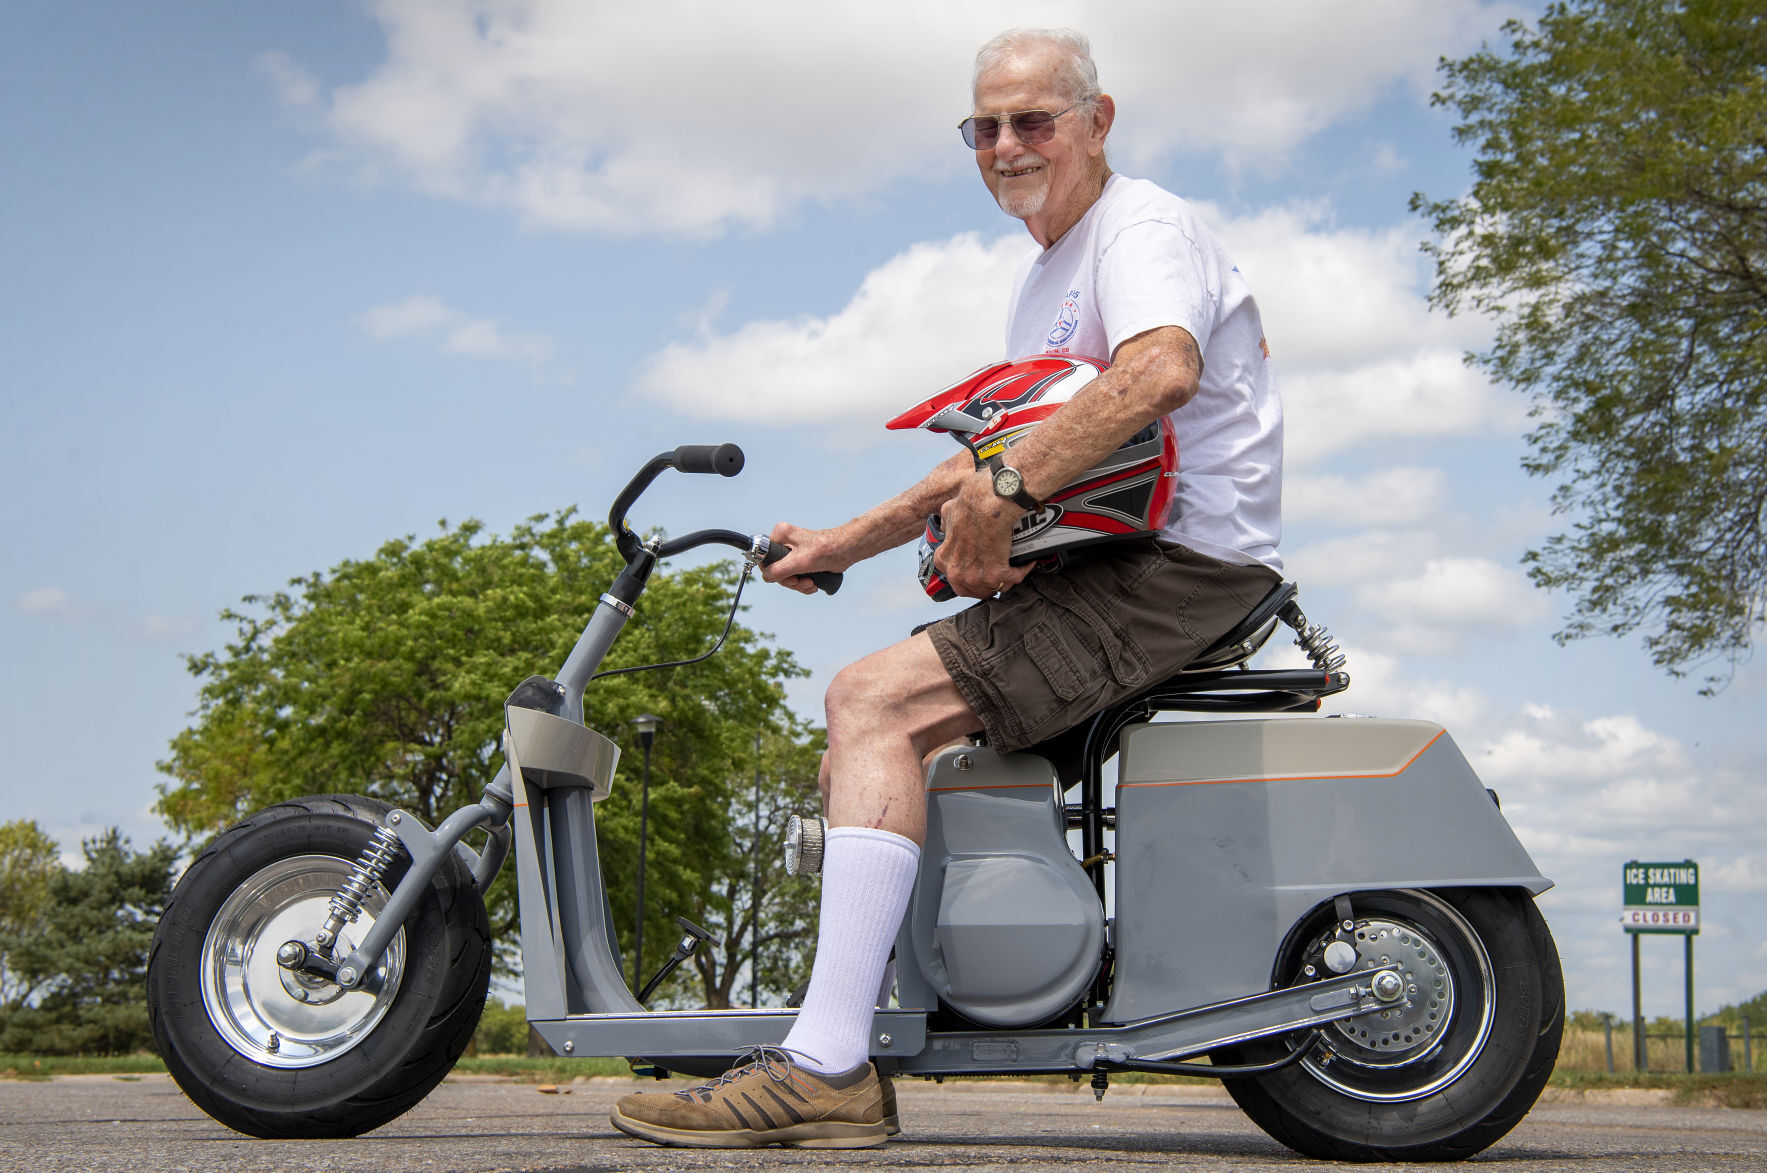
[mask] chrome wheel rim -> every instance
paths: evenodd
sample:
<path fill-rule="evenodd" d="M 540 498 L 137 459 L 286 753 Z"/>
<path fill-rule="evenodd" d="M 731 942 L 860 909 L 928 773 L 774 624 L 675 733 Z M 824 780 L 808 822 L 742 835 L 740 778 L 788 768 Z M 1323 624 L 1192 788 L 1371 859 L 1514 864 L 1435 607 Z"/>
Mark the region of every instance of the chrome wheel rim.
<path fill-rule="evenodd" d="M 1476 931 L 1454 908 L 1425 891 L 1403 891 L 1372 898 L 1368 914 L 1356 916 L 1352 944 L 1358 956 L 1352 972 L 1397 966 L 1405 985 L 1405 1000 L 1392 1008 L 1339 1021 L 1326 1031 L 1322 1044 L 1300 1062 L 1312 1078 L 1348 1096 L 1370 1102 L 1402 1102 L 1432 1096 L 1461 1077 L 1483 1052 L 1495 1020 L 1495 975 L 1489 956 Z M 1316 940 L 1305 959 L 1311 962 L 1336 935 L 1331 929 Z"/>
<path fill-rule="evenodd" d="M 351 872 L 351 861 L 315 854 L 284 858 L 257 871 L 227 898 L 211 923 L 202 951 L 202 998 L 210 1020 L 231 1048 L 253 1062 L 277 1068 L 304 1068 L 327 1062 L 353 1049 L 376 1028 L 397 996 L 404 967 L 406 938 L 402 926 L 364 987 L 346 991 L 329 981 L 283 969 L 276 961 L 277 948 L 291 939 L 311 945 L 327 917 L 331 898 Z M 361 917 L 341 931 L 332 955 L 346 957 L 385 906 L 389 893 L 377 883 L 362 903 Z"/>

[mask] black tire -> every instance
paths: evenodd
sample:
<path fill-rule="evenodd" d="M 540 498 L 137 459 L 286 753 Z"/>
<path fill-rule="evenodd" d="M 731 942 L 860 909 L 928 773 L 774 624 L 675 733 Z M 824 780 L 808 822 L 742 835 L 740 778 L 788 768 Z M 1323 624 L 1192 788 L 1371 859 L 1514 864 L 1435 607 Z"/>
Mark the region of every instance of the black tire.
<path fill-rule="evenodd" d="M 1457 890 L 1370 892 L 1351 896 L 1361 964 L 1369 964 L 1366 927 L 1408 925 L 1407 952 L 1439 962 L 1447 980 L 1440 1018 L 1430 1021 L 1432 965 L 1415 973 L 1424 995 L 1390 1025 L 1357 1018 L 1322 1029 L 1331 1060 L 1321 1064 L 1317 1047 L 1302 1063 L 1268 1075 L 1224 1081 L 1240 1108 L 1275 1140 L 1308 1157 L 1349 1162 L 1412 1162 L 1458 1160 L 1473 1156 L 1506 1135 L 1530 1110 L 1551 1074 L 1558 1052 L 1564 1021 L 1563 980 L 1555 944 L 1530 895 L 1521 890 L 1474 888 Z M 1337 923 L 1333 906 L 1327 903 L 1298 926 L 1280 960 L 1276 980 L 1290 985 L 1314 959 Z M 1300 1039 L 1259 1041 L 1213 1054 L 1215 1063 L 1264 1063 L 1283 1058 Z M 1371 949 L 1401 955 L 1383 940 Z"/>
<path fill-rule="evenodd" d="M 340 1138 L 360 1135 L 394 1119 L 422 1099 L 451 1069 L 473 1034 L 486 998 L 491 954 L 486 911 L 471 874 L 451 852 L 386 955 L 383 990 L 342 994 L 330 983 L 297 980 L 275 966 L 274 951 L 291 934 L 311 938 L 323 920 L 325 906 L 391 806 L 355 796 L 318 796 L 287 802 L 260 812 L 218 837 L 180 878 L 155 933 L 146 977 L 150 1019 L 161 1057 L 184 1092 L 216 1121 L 261 1138 Z M 411 863 L 408 853 L 396 851 L 360 922 L 346 927 L 338 955 L 348 952 Z"/>

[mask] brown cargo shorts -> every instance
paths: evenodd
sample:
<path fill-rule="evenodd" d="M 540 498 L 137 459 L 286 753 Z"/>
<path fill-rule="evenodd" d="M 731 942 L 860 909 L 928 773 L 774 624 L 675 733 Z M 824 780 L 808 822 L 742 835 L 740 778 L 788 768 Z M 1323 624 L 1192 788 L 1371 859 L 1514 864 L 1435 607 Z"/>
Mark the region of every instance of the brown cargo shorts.
<path fill-rule="evenodd" d="M 1035 572 L 1001 596 L 986 599 L 925 629 L 961 695 L 979 717 L 990 746 L 1005 753 L 1045 742 L 1119 700 L 1131 697 L 1175 673 L 1243 619 L 1281 577 L 1266 565 L 1244 566 L 1224 562 L 1179 545 L 1147 537 L 1077 556 L 1059 570 Z"/>

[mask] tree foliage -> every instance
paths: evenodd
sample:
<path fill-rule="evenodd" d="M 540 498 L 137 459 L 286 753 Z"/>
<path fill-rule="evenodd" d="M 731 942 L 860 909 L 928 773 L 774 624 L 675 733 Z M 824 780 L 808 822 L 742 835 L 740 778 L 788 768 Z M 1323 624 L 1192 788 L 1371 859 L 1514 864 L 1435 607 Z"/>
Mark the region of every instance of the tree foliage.
<path fill-rule="evenodd" d="M 1435 202 L 1415 195 L 1411 207 L 1434 221 L 1437 307 L 1491 313 L 1499 323 L 1494 346 L 1472 360 L 1534 398 L 1528 472 L 1557 479 L 1553 507 L 1574 520 L 1525 559 L 1538 586 L 1570 590 L 1577 600 L 1558 639 L 1640 632 L 1655 664 L 1679 676 L 1695 664 L 1720 665 L 1706 686 L 1721 682 L 1749 652 L 1767 614 L 1767 15 L 1758 0 L 1571 0 L 1549 5 L 1536 26 L 1506 23 L 1509 52 L 1484 51 L 1440 66 L 1446 82 L 1434 100 L 1459 112 L 1456 140 L 1476 147 L 1475 180 L 1465 197 Z"/>
<path fill-rule="evenodd" d="M 746 866 L 720 876 L 706 895 L 704 926 L 722 939 L 720 947 L 703 946 L 693 957 L 705 1006 L 716 1008 L 750 1004 L 751 989 L 755 1005 L 782 1004 L 783 996 L 808 976 L 810 956 L 818 921 L 820 885 L 785 873 L 779 833 L 790 814 L 812 812 L 820 805 L 816 787 L 822 739 L 806 741 L 776 736 L 758 741 L 750 785 L 735 784 L 729 822 L 733 845 Z"/>
<path fill-rule="evenodd" d="M 48 877 L 41 912 L 33 924 L 0 940 L 8 965 L 20 977 L 22 992 L 0 1009 L 0 1051 L 49 1053 L 118 1054 L 152 1047 L 145 1000 L 146 959 L 155 927 L 170 893 L 176 849 L 164 841 L 143 852 L 134 852 L 115 827 L 83 844 L 86 866 L 76 871 L 57 866 Z"/>
<path fill-rule="evenodd" d="M 565 514 L 536 516 L 501 539 L 474 522 L 387 543 L 374 556 L 295 580 L 287 592 L 246 598 L 244 610 L 225 612 L 238 634 L 223 650 L 189 658 L 190 671 L 202 682 L 194 723 L 172 740 L 158 810 L 173 826 L 196 838 L 217 831 L 254 809 L 303 794 L 345 792 L 377 796 L 434 823 L 477 798 L 500 764 L 504 698 L 528 675 L 551 675 L 563 661 L 599 598 L 623 566 L 604 526 Z M 708 917 L 707 891 L 749 871 L 744 840 L 732 821 L 753 770 L 756 732 L 783 754 L 809 737 L 784 703 L 783 682 L 801 673 L 790 655 L 739 623 L 718 655 L 695 665 L 604 678 L 586 690 L 585 721 L 623 746 L 614 794 L 596 807 L 600 854 L 617 932 L 628 957 L 633 936 L 642 754 L 631 718 L 648 711 L 665 722 L 654 744 L 646 875 L 646 964 L 653 969 L 677 938 L 673 916 Z M 689 659 L 711 647 L 729 612 L 737 571 L 724 563 L 657 572 L 607 662 L 607 668 Z M 512 969 L 517 941 L 514 867 L 504 867 L 487 898 L 504 972 Z"/>
<path fill-rule="evenodd" d="M 22 1007 L 41 981 L 19 971 L 11 955 L 12 942 L 27 940 L 40 931 L 48 909 L 50 883 L 61 868 L 57 843 L 33 820 L 16 820 L 0 825 L 0 1010 Z"/>

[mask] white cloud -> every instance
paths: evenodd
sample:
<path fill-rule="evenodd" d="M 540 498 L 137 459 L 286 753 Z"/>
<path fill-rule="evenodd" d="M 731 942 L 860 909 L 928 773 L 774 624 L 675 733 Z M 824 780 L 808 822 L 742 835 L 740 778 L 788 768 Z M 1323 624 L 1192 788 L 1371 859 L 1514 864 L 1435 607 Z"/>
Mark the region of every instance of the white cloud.
<path fill-rule="evenodd" d="M 1739 893 L 1754 893 L 1767 891 L 1767 855 L 1751 854 L 1740 856 L 1715 867 L 1702 869 L 1702 890 Z"/>
<path fill-rule="evenodd" d="M 1463 363 L 1460 352 L 1429 350 L 1376 360 L 1347 369 L 1300 369 L 1282 377 L 1287 460 L 1302 468 L 1368 439 L 1410 440 L 1511 430 L 1525 417 L 1526 405 L 1516 396 L 1500 389 Z"/>
<path fill-rule="evenodd" d="M 18 610 L 27 614 L 67 615 L 71 609 L 69 597 L 62 589 L 54 587 L 43 587 L 26 591 L 17 599 Z"/>
<path fill-rule="evenodd" d="M 1344 525 L 1388 525 L 1427 522 L 1441 512 L 1447 496 L 1447 476 L 1442 469 L 1404 466 L 1376 470 L 1359 477 L 1298 474 L 1284 476 L 1284 521 L 1289 522 L 1321 521 Z"/>
<path fill-rule="evenodd" d="M 311 106 L 319 98 L 319 87 L 317 80 L 286 53 L 279 51 L 261 53 L 256 59 L 256 67 L 268 79 L 279 102 L 285 107 L 300 108 Z"/>
<path fill-rule="evenodd" d="M 423 332 L 449 325 L 458 315 L 433 296 L 415 295 L 401 302 L 373 307 L 358 317 L 358 322 L 371 337 L 382 340 Z"/>
<path fill-rule="evenodd" d="M 1031 244 L 1018 234 L 986 243 L 974 234 L 961 234 L 946 241 L 918 244 L 872 271 L 846 306 L 831 316 L 749 322 L 726 334 L 704 333 L 692 341 L 672 344 L 652 358 L 639 377 L 639 390 L 693 415 L 791 424 L 839 420 L 876 425 L 971 370 L 999 357 L 1007 299 L 1014 269 Z M 705 395 L 707 385 L 723 388 L 718 396 Z"/>
<path fill-rule="evenodd" d="M 142 623 L 140 630 L 143 636 L 151 640 L 165 640 L 178 639 L 193 633 L 198 625 L 195 620 L 165 616 L 158 614 L 149 614 Z"/>
<path fill-rule="evenodd" d="M 1427 654 L 1455 651 L 1461 639 L 1473 631 L 1512 631 L 1543 620 L 1548 610 L 1546 601 L 1519 571 L 1482 557 L 1444 557 L 1430 560 L 1416 576 L 1366 583 L 1357 590 L 1358 604 L 1385 617 L 1391 646 L 1399 650 Z"/>
<path fill-rule="evenodd" d="M 827 6 L 803 0 L 755 0 L 745 5 L 623 4 L 577 0 L 379 0 L 368 7 L 388 38 L 385 58 L 363 79 L 326 95 L 331 158 L 433 195 L 510 209 L 531 224 L 553 229 L 704 234 L 733 225 L 764 226 L 799 202 L 869 196 L 890 180 L 968 166 L 953 126 L 967 105 L 973 52 L 987 37 L 1014 24 L 1076 24 L 1091 35 L 1104 86 L 1119 100 L 1116 152 L 1141 170 L 1180 150 L 1215 151 L 1234 167 L 1276 173 L 1299 141 L 1369 106 L 1396 81 L 1424 93 L 1439 56 L 1471 48 L 1518 6 L 1454 0 L 1424 6 L 1399 0 L 1288 0 L 1263 6 L 1254 37 L 1235 7 L 1140 0 L 1102 7 L 1065 0 L 993 0 L 957 5 L 927 0 L 884 6 Z M 313 80 L 285 55 L 272 55 L 264 67 L 285 100 L 301 100 Z M 861 109 L 883 112 L 854 123 Z"/>
<path fill-rule="evenodd" d="M 372 338 L 382 341 L 415 336 L 434 340 L 443 352 L 500 361 L 541 373 L 547 369 L 558 347 L 553 339 L 542 332 L 512 331 L 496 320 L 474 317 L 448 306 L 433 296 L 419 294 L 401 301 L 373 307 L 356 317 L 357 324 Z"/>
<path fill-rule="evenodd" d="M 1514 726 L 1487 746 L 1481 766 L 1499 775 L 1543 780 L 1595 782 L 1628 807 L 1644 813 L 1663 796 L 1664 787 L 1683 785 L 1694 778 L 1683 748 L 1677 741 L 1647 727 L 1634 715 L 1613 715 L 1583 719 L 1538 705 L 1522 712 Z"/>
<path fill-rule="evenodd" d="M 1314 588 L 1385 580 L 1416 571 L 1436 554 L 1440 542 L 1435 533 L 1427 530 L 1392 531 L 1380 529 L 1311 542 L 1283 553 L 1285 572 L 1290 579 Z M 1296 476 L 1286 476 L 1284 501 L 1285 517 L 1293 516 L 1295 494 L 1285 489 L 1295 483 Z"/>

